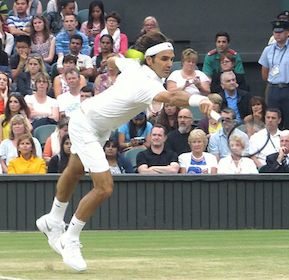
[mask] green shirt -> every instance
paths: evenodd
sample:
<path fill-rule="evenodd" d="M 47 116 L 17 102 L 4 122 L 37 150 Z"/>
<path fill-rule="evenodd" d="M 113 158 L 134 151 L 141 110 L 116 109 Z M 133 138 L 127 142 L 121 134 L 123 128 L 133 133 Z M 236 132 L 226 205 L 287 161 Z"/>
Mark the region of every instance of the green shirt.
<path fill-rule="evenodd" d="M 215 50 L 211 50 L 205 57 L 203 66 L 202 71 L 207 75 L 211 77 L 213 76 L 213 74 L 221 72 L 220 61 L 220 56 L 222 55 Z M 235 59 L 234 73 L 243 74 L 245 73 L 240 55 L 236 52 L 233 50 L 229 49 L 229 53 L 232 54 Z"/>

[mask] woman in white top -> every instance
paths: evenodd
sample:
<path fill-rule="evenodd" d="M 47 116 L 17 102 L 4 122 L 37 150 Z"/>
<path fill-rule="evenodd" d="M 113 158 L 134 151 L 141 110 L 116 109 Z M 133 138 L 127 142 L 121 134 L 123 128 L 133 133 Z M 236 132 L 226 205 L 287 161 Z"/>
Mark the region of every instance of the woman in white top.
<path fill-rule="evenodd" d="M 38 73 L 35 79 L 35 87 L 36 91 L 31 95 L 26 95 L 25 100 L 31 112 L 31 116 L 30 116 L 33 128 L 35 129 L 38 126 L 48 124 L 56 124 L 59 119 L 59 113 L 58 104 L 55 98 L 52 98 L 46 95 L 50 87 L 50 83 L 48 74 L 42 73 Z"/>
<path fill-rule="evenodd" d="M 0 145 L 1 166 L 3 171 L 3 173 L 7 173 L 7 167 L 10 160 L 18 157 L 17 146 L 17 142 L 20 136 L 24 134 L 30 134 L 30 130 L 27 123 L 27 119 L 22 115 L 21 114 L 17 114 L 11 119 L 10 123 L 10 127 L 9 138 L 2 141 Z M 42 150 L 41 146 L 39 142 L 36 138 L 33 137 L 34 145 L 35 143 L 37 157 L 42 157 Z"/>
<path fill-rule="evenodd" d="M 231 152 L 231 154 L 226 157 L 222 158 L 219 162 L 218 169 L 218 174 L 258 174 L 258 171 L 256 166 L 253 160 L 249 158 L 244 157 L 240 157 L 245 147 L 245 143 L 241 137 L 236 135 L 234 135 L 230 137 L 229 144 Z"/>
<path fill-rule="evenodd" d="M 198 54 L 195 50 L 188 48 L 183 51 L 181 60 L 182 62 L 182 69 L 173 71 L 167 79 L 167 89 L 170 90 L 182 89 L 191 94 L 208 95 L 210 92 L 210 79 L 206 75 L 206 74 L 199 70 L 196 70 L 196 66 L 198 61 Z"/>
<path fill-rule="evenodd" d="M 184 153 L 179 155 L 180 173 L 195 174 L 217 174 L 217 160 L 215 156 L 211 154 L 204 151 L 206 148 L 208 141 L 206 134 L 203 130 L 199 129 L 195 129 L 190 132 L 188 139 L 188 141 L 192 152 Z"/>
<path fill-rule="evenodd" d="M 4 21 L 2 15 L 0 15 L 0 38 L 2 41 L 2 46 L 4 51 L 10 56 L 12 52 L 14 44 L 14 36 L 10 33 L 4 31 L 3 28 Z"/>

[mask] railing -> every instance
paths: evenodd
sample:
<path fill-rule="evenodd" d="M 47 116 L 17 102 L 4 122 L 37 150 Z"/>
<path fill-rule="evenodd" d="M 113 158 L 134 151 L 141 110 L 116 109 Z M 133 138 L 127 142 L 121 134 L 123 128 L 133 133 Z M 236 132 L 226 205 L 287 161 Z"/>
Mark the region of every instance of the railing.
<path fill-rule="evenodd" d="M 212 176 L 208 175 L 198 176 L 181 175 L 163 176 L 143 176 L 135 174 L 114 176 L 115 185 L 112 197 L 104 203 L 86 225 L 86 229 L 242 229 L 246 228 L 269 229 L 284 229 L 289 227 L 289 176 L 276 174 L 227 176 L 221 175 Z M 0 230 L 35 230 L 35 220 L 44 213 L 49 211 L 54 195 L 57 175 L 45 175 L 43 176 L 0 176 Z M 67 223 L 82 196 L 91 189 L 91 181 L 89 176 L 85 176 L 81 181 L 69 205 L 66 218 Z"/>

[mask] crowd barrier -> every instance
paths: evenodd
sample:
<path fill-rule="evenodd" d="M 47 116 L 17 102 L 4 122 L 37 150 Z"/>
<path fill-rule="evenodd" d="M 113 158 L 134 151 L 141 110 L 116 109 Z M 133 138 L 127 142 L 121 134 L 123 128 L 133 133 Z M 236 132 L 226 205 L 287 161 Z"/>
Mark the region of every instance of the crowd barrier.
<path fill-rule="evenodd" d="M 169 230 L 180 229 L 184 230 L 193 229 L 287 229 L 289 225 L 289 176 L 277 174 L 243 175 L 204 175 L 198 176 L 182 175 L 144 176 L 136 174 L 114 176 L 115 185 L 113 195 L 97 210 L 95 214 L 86 224 L 86 229 L 101 230 L 125 230 L 164 229 Z M 50 210 L 55 191 L 55 185 L 59 175 L 29 176 L 15 176 L 2 175 L 0 179 L 0 230 L 27 230 L 31 231 L 35 230 L 35 219 Z M 91 181 L 88 175 L 83 177 L 69 205 L 65 222 L 68 222 L 81 197 L 91 189 Z"/>

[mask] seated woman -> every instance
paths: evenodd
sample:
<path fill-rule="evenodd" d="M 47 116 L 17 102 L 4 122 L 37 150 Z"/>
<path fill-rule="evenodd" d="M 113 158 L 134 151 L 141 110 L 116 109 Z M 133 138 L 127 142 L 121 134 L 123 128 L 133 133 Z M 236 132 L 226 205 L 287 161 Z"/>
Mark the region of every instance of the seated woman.
<path fill-rule="evenodd" d="M 240 136 L 234 135 L 230 137 L 229 144 L 231 152 L 231 154 L 221 159 L 220 160 L 218 166 L 218 174 L 258 174 L 258 171 L 256 166 L 253 160 L 249 158 L 241 156 L 245 148 L 245 144 L 243 140 Z"/>
<path fill-rule="evenodd" d="M 43 16 L 34 16 L 31 22 L 30 36 L 31 38 L 31 50 L 33 53 L 37 53 L 42 56 L 45 63 L 50 64 L 53 62 L 55 54 L 55 38 L 49 31 L 47 19 Z"/>
<path fill-rule="evenodd" d="M 130 162 L 124 158 L 122 154 L 119 151 L 119 143 L 111 140 L 109 140 L 105 143 L 104 148 L 105 154 L 109 164 L 111 174 L 133 173 L 134 173 L 133 168 Z"/>
<path fill-rule="evenodd" d="M 209 153 L 204 152 L 207 146 L 208 142 L 207 136 L 203 130 L 199 129 L 195 129 L 190 132 L 188 140 L 191 150 L 191 152 L 187 153 L 179 154 L 180 173 L 195 174 L 217 174 L 217 158 L 213 155 Z"/>
<path fill-rule="evenodd" d="M 210 135 L 216 132 L 222 128 L 222 126 L 221 122 L 219 122 L 210 117 L 206 117 L 208 116 L 205 117 L 199 121 L 198 126 L 201 129 L 207 134 L 207 137 L 210 137 Z M 215 93 L 212 93 L 208 95 L 209 100 L 213 103 L 213 108 L 212 108 L 215 112 L 220 113 L 222 104 L 222 98 L 219 94 Z"/>
<path fill-rule="evenodd" d="M 118 140 L 121 151 L 126 150 L 141 146 L 149 147 L 150 143 L 150 135 L 152 128 L 152 124 L 149 122 L 147 120 L 146 114 L 143 112 L 137 115 L 127 123 L 123 125 L 118 128 Z"/>
<path fill-rule="evenodd" d="M 77 59 L 74 55 L 72 55 L 68 54 L 70 55 L 65 55 L 63 61 L 63 74 L 60 74 L 55 77 L 53 82 L 53 86 L 54 94 L 55 98 L 61 94 L 64 93 L 69 92 L 69 87 L 66 80 L 65 75 L 66 72 L 72 69 L 76 69 Z M 80 88 L 81 88 L 87 85 L 87 82 L 84 76 L 82 75 L 80 75 Z"/>
<path fill-rule="evenodd" d="M 67 117 L 62 117 L 58 122 L 57 126 L 54 132 L 47 138 L 43 151 L 43 157 L 48 163 L 52 156 L 57 155 L 60 151 L 60 144 L 62 140 L 62 139 L 68 132 L 68 126 L 69 118 Z"/>
<path fill-rule="evenodd" d="M 4 113 L 8 98 L 10 90 L 10 80 L 7 74 L 3 72 L 0 72 L 0 114 L 2 114 Z"/>
<path fill-rule="evenodd" d="M 29 128 L 29 131 L 32 131 L 32 126 L 29 120 L 30 116 L 30 110 L 22 94 L 18 92 L 12 92 L 8 97 L 7 104 L 5 108 L 4 114 L 0 115 L 0 122 L 1 126 L 0 133 L 0 142 L 1 140 L 9 138 L 10 126 L 10 120 L 11 120 L 13 116 L 20 114 L 24 117 Z"/>
<path fill-rule="evenodd" d="M 107 60 L 109 56 L 113 53 L 113 38 L 108 34 L 104 34 L 100 39 L 100 53 L 92 58 L 94 69 L 94 75 L 92 76 L 96 77 L 99 75 L 107 72 Z"/>
<path fill-rule="evenodd" d="M 178 123 L 177 118 L 179 110 L 180 110 L 179 107 L 165 103 L 164 106 L 160 112 L 160 114 L 156 117 L 155 122 L 156 123 L 158 123 L 162 125 L 166 128 L 167 133 L 178 128 Z"/>
<path fill-rule="evenodd" d="M 81 26 L 80 31 L 86 35 L 88 37 L 90 45 L 93 46 L 96 35 L 100 33 L 105 27 L 105 22 L 104 15 L 105 15 L 103 2 L 100 0 L 93 0 L 89 5 L 88 20 L 83 22 Z"/>
<path fill-rule="evenodd" d="M 234 70 L 235 62 L 235 57 L 232 55 L 228 53 L 224 54 L 221 54 L 220 59 L 220 64 L 221 72 L 219 73 L 214 73 L 212 77 L 211 84 L 211 92 L 215 92 L 219 93 L 223 90 L 221 86 L 220 77 L 222 73 L 228 71 L 232 71 Z M 248 85 L 246 83 L 244 74 L 239 74 L 234 72 L 236 76 L 236 79 L 238 84 L 238 88 L 244 90 L 248 91 L 249 89 Z"/>
<path fill-rule="evenodd" d="M 119 70 L 114 64 L 112 65 L 107 65 L 107 72 L 105 73 L 103 73 L 97 76 L 94 83 L 94 90 L 95 88 L 94 94 L 96 95 L 102 92 L 108 88 L 115 83 L 116 79 L 119 74 Z"/>
<path fill-rule="evenodd" d="M 36 91 L 31 95 L 26 95 L 25 98 L 27 104 L 29 108 L 31 113 L 30 118 L 32 125 L 34 129 L 39 126 L 47 124 L 57 124 L 59 117 L 59 113 L 58 104 L 55 98 L 50 98 L 47 94 L 50 88 L 50 81 L 49 76 L 43 73 L 38 73 L 35 79 L 35 87 Z"/>
<path fill-rule="evenodd" d="M 49 0 L 47 4 L 47 8 L 46 9 L 47 13 L 54 12 L 60 12 L 61 10 L 61 0 Z M 78 15 L 78 6 L 77 1 L 74 1 L 74 14 Z"/>
<path fill-rule="evenodd" d="M 196 66 L 198 62 L 198 54 L 195 50 L 188 48 L 183 51 L 181 59 L 182 63 L 182 69 L 173 71 L 167 79 L 167 90 L 175 90 L 178 88 L 180 88 L 191 94 L 206 95 L 210 94 L 210 79 L 206 75 L 206 74 L 199 70 L 196 70 Z"/>
<path fill-rule="evenodd" d="M 19 138 L 24 134 L 29 134 L 30 132 L 26 118 L 19 114 L 13 117 L 10 122 L 10 125 L 9 138 L 2 141 L 0 145 L 1 166 L 4 173 L 8 172 L 7 171 L 7 167 L 11 159 L 13 159 L 17 157 L 17 143 Z M 36 148 L 36 153 L 38 157 L 42 157 L 42 150 L 41 146 L 39 142 L 36 138 L 33 137 L 34 144 Z"/>
<path fill-rule="evenodd" d="M 96 37 L 94 43 L 94 55 L 98 55 L 100 51 L 100 39 L 104 34 L 108 34 L 112 36 L 114 44 L 113 45 L 113 50 L 115 53 L 119 53 L 123 55 L 127 51 L 128 47 L 128 39 L 126 35 L 127 34 L 121 33 L 121 32 L 119 28 L 120 22 L 120 16 L 118 13 L 114 12 L 109 12 L 105 19 L 106 21 L 106 27 L 102 30 L 100 34 L 96 35 Z"/>
<path fill-rule="evenodd" d="M 44 160 L 40 157 L 36 157 L 36 151 L 34 142 L 31 134 L 24 134 L 19 137 L 17 142 L 17 146 L 18 156 L 17 158 L 11 160 L 8 165 L 7 173 L 10 174 L 46 174 L 46 164 Z"/>
<path fill-rule="evenodd" d="M 71 142 L 68 134 L 64 135 L 61 141 L 60 148 L 60 153 L 52 157 L 48 164 L 48 173 L 62 173 L 63 171 L 66 167 L 68 163 L 69 158 L 71 153 L 70 149 L 71 147 Z"/>
<path fill-rule="evenodd" d="M 46 69 L 42 56 L 36 53 L 31 53 L 28 57 L 26 61 L 25 72 L 20 73 L 16 80 L 17 90 L 17 91 L 21 92 L 23 96 L 28 95 L 32 95 L 35 90 L 35 79 L 37 74 L 40 73 L 47 73 Z"/>

